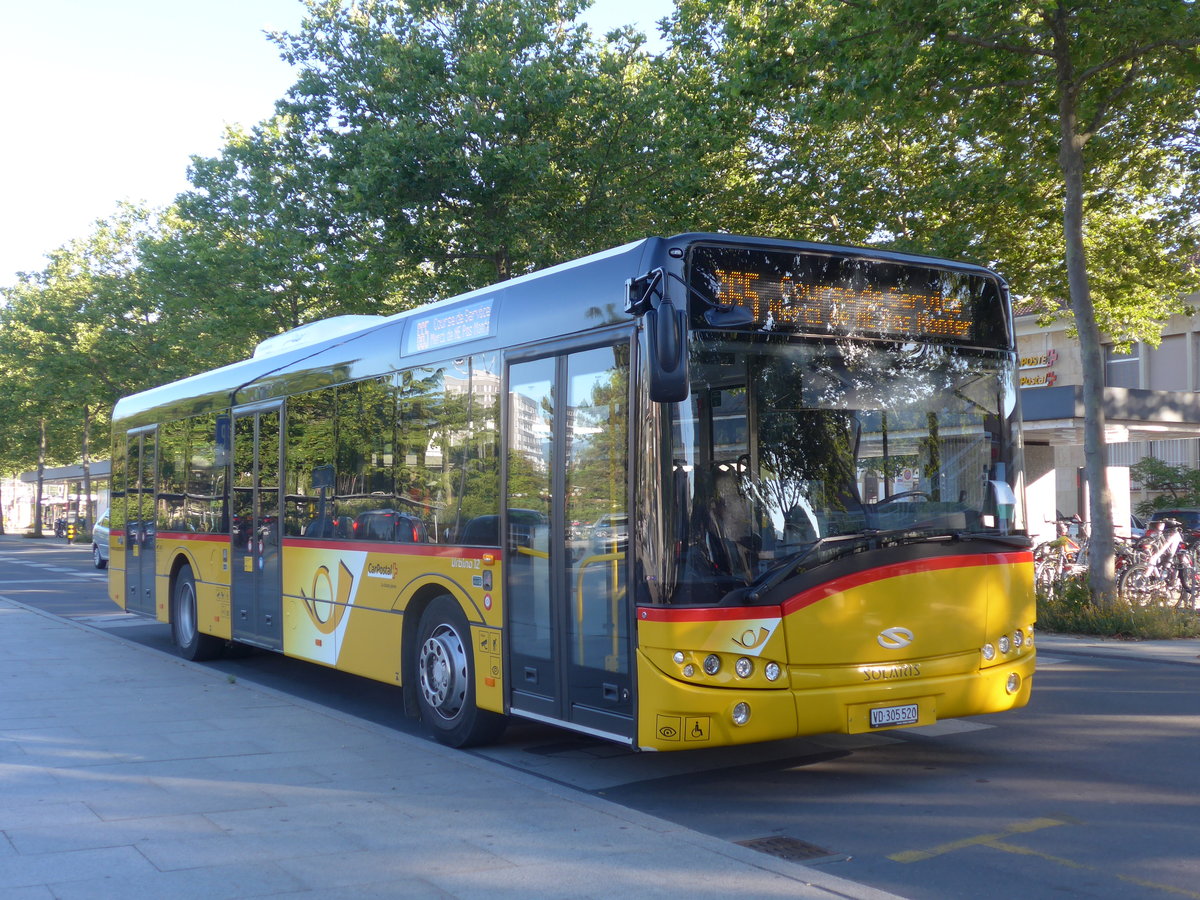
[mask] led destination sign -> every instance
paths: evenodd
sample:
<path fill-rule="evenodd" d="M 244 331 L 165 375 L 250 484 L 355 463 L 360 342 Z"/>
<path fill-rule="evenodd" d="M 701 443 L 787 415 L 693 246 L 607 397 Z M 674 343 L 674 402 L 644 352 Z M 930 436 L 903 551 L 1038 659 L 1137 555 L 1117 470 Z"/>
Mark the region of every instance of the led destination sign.
<path fill-rule="evenodd" d="M 723 306 L 738 306 L 750 311 L 759 330 L 878 337 L 1005 348 L 1007 339 L 998 284 L 993 277 L 951 271 L 922 265 L 821 254 L 706 247 L 693 250 L 691 283 L 703 294 Z M 694 327 L 705 328 L 702 312 Z"/>
<path fill-rule="evenodd" d="M 443 310 L 435 310 L 415 317 L 409 325 L 404 342 L 404 354 L 410 354 L 449 346 L 491 336 L 492 332 L 492 316 L 493 298 L 489 298 L 469 304 L 456 306 Z"/>

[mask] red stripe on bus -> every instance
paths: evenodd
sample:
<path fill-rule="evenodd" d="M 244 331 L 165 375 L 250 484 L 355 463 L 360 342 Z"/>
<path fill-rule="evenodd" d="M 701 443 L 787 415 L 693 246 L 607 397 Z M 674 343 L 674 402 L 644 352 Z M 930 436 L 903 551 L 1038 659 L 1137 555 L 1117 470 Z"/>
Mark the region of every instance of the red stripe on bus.
<path fill-rule="evenodd" d="M 924 559 L 892 564 L 855 573 L 815 586 L 783 602 L 784 613 L 788 614 L 814 604 L 831 595 L 872 583 L 924 572 L 1002 565 L 1018 564 L 1032 561 L 1032 554 L 1029 550 L 1009 553 L 968 554 Z"/>
<path fill-rule="evenodd" d="M 777 606 L 755 606 L 751 607 L 694 608 L 638 607 L 638 619 L 642 621 L 669 622 L 712 622 L 775 618 L 781 617 L 781 608 Z"/>
<path fill-rule="evenodd" d="M 482 559 L 486 555 L 491 554 L 498 558 L 500 552 L 498 548 L 472 548 L 450 545 L 445 546 L 435 545 L 385 542 L 290 539 L 285 539 L 283 543 L 286 549 L 312 549 L 350 551 L 364 551 L 374 553 L 388 553 L 411 556 Z"/>
<path fill-rule="evenodd" d="M 712 622 L 774 618 L 800 610 L 834 594 L 875 582 L 923 572 L 986 566 L 1032 563 L 1032 554 L 1029 550 L 1009 553 L 970 554 L 910 561 L 870 569 L 837 578 L 809 589 L 785 601 L 778 606 L 698 608 L 638 607 L 638 619 L 644 621 L 667 622 Z"/>
<path fill-rule="evenodd" d="M 499 557 L 499 548 L 471 548 L 456 546 L 438 546 L 384 542 L 285 539 L 283 543 L 285 548 L 309 548 L 326 550 L 363 551 L 378 553 L 398 553 L 403 555 L 435 557 L 482 559 L 489 554 Z M 226 543 L 230 541 L 230 535 L 161 531 L 156 534 L 156 540 L 171 540 Z M 127 534 L 121 530 L 111 530 L 111 536 L 123 537 Z"/>
<path fill-rule="evenodd" d="M 218 534 L 211 534 L 188 532 L 161 531 L 157 533 L 156 540 L 174 540 L 208 542 L 227 543 L 230 539 L 230 535 Z"/>

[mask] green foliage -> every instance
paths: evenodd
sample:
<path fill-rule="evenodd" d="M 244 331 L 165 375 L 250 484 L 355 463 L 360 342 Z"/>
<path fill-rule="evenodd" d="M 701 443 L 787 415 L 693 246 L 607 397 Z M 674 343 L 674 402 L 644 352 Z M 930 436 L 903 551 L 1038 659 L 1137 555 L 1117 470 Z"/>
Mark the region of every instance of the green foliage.
<path fill-rule="evenodd" d="M 1199 13 L 1187 0 L 1150 0 L 1103 6 L 892 0 L 865 7 L 828 0 L 773 4 L 757 0 L 678 0 L 667 53 L 652 57 L 631 28 L 596 39 L 577 20 L 585 0 L 306 0 L 307 17 L 296 33 L 271 36 L 297 77 L 269 120 L 230 131 L 218 155 L 193 160 L 190 189 L 161 215 L 125 206 L 88 236 L 56 251 L 45 271 L 25 276 L 0 299 L 0 374 L 14 399 L 0 408 L 0 467 L 24 468 L 36 457 L 41 415 L 46 414 L 51 458 L 75 460 L 88 421 L 99 444 L 108 408 L 121 395 L 241 358 L 263 337 L 336 313 L 396 311 L 658 232 L 728 230 L 942 253 L 994 264 L 1028 297 L 1065 298 L 1061 99 L 1070 99 L 1085 168 L 1086 255 L 1099 325 L 1116 338 L 1155 339 L 1159 322 L 1197 280 L 1182 262 L 1196 249 L 1200 182 L 1196 133 Z"/>
<path fill-rule="evenodd" d="M 1157 339 L 1164 316 L 1182 309 L 1181 296 L 1199 283 L 1188 259 L 1200 243 L 1200 171 L 1194 137 L 1200 96 L 1200 12 L 1191 0 L 1145 0 L 1115 4 L 1088 4 L 922 0 L 881 0 L 868 6 L 831 0 L 771 4 L 758 0 L 682 0 L 673 23 L 678 49 L 712 71 L 724 102 L 755 107 L 750 145 L 765 193 L 783 201 L 768 207 L 769 224 L 809 222 L 888 246 L 973 258 L 1007 272 L 1017 293 L 1050 300 L 1054 311 L 1067 298 L 1080 344 L 1085 415 L 1085 472 L 1092 489 L 1093 548 L 1099 561 L 1090 574 L 1099 596 L 1114 593 L 1113 538 L 1105 469 L 1102 329 L 1119 341 Z"/>
<path fill-rule="evenodd" d="M 1066 584 L 1051 599 L 1039 592 L 1037 600 L 1037 629 L 1047 632 L 1090 635 L 1131 639 L 1156 640 L 1200 637 L 1200 615 L 1196 611 L 1156 606 L 1132 606 L 1122 600 L 1110 606 L 1094 604 L 1086 581 L 1077 579 Z"/>
<path fill-rule="evenodd" d="M 1200 148 L 1194 138 L 1200 69 L 1195 48 L 1200 38 L 1200 17 L 1191 2 L 1138 2 L 1101 7 L 985 2 L 946 4 L 936 0 L 888 0 L 866 7 L 830 0 L 777 4 L 743 0 L 682 0 L 672 26 L 678 52 L 708 71 L 722 101 L 755 109 L 748 145 L 758 214 L 751 230 L 845 242 L 882 243 L 892 248 L 967 258 L 998 267 L 1021 296 L 1050 299 L 1057 315 L 1069 294 L 1063 214 L 1066 186 L 1061 164 L 1061 100 L 1073 101 L 1079 147 L 1085 150 L 1086 257 L 1099 327 L 1116 339 L 1157 340 L 1165 316 L 1182 310 L 1181 297 L 1200 286 L 1196 271 L 1186 264 L 1200 240 Z"/>
<path fill-rule="evenodd" d="M 309 0 L 308 17 L 296 34 L 273 36 L 298 78 L 271 118 L 249 129 L 232 129 L 219 155 L 192 160 L 191 188 L 160 216 L 124 207 L 89 236 L 56 251 L 46 271 L 26 276 L 0 300 L 0 371 L 18 399 L 0 411 L 4 464 L 25 469 L 36 455 L 40 410 L 50 411 L 50 455 L 61 462 L 78 458 L 81 415 L 98 415 L 96 434 L 116 397 L 248 356 L 257 340 L 334 313 L 392 312 L 645 236 L 720 222 L 720 211 L 703 201 L 716 182 L 703 160 L 738 139 L 706 124 L 707 97 L 664 61 L 646 55 L 642 37 L 628 28 L 598 40 L 574 20 L 583 4 L 574 0 L 436 0 L 349 3 Z"/>
<path fill-rule="evenodd" d="M 276 37 L 285 58 L 299 69 L 299 81 L 278 108 L 307 171 L 316 175 L 320 195 L 332 199 L 336 227 L 358 230 L 367 263 L 376 255 L 390 261 L 396 287 L 422 300 L 491 283 L 675 226 L 692 214 L 693 187 L 701 179 L 699 121 L 689 126 L 665 68 L 640 51 L 641 37 L 624 33 L 598 44 L 573 20 L 583 5 L 577 0 L 423 0 L 419 2 L 313 3 L 300 33 Z"/>
<path fill-rule="evenodd" d="M 1145 489 L 1155 492 L 1157 496 L 1139 503 L 1135 511 L 1140 515 L 1147 516 L 1156 510 L 1174 507 L 1200 506 L 1200 471 L 1187 466 L 1173 466 L 1153 457 L 1146 457 L 1130 467 L 1131 479 L 1141 483 Z"/>

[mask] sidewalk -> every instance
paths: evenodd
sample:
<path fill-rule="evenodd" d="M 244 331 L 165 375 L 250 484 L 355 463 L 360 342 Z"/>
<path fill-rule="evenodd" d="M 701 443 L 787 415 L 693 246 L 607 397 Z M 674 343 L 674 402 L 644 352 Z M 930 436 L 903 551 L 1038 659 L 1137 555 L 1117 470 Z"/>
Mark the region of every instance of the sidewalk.
<path fill-rule="evenodd" d="M 1073 635 L 1038 633 L 1036 639 L 1038 653 L 1049 656 L 1056 653 L 1136 659 L 1148 659 L 1175 664 L 1200 665 L 1200 639 L 1138 641 Z"/>
<path fill-rule="evenodd" d="M 0 894 L 7 898 L 83 898 L 145 896 L 243 898 L 263 896 L 453 898 L 722 898 L 886 898 L 888 894 L 693 831 L 561 786 L 261 687 L 230 682 L 225 675 L 0 598 Z"/>

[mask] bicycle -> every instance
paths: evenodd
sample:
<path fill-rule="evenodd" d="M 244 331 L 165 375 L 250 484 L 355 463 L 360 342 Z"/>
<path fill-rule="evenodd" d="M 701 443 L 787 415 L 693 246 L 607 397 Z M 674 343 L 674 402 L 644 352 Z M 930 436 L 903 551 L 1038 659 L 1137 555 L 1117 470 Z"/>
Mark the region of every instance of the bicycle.
<path fill-rule="evenodd" d="M 1118 579 L 1118 593 L 1132 605 L 1147 606 L 1156 605 L 1180 608 L 1195 609 L 1197 581 L 1194 549 L 1188 546 L 1184 538 L 1182 522 L 1165 518 L 1153 533 L 1148 532 L 1136 547 L 1136 560 L 1121 573 Z"/>
<path fill-rule="evenodd" d="M 1054 540 L 1041 543 L 1034 550 L 1035 576 L 1035 587 L 1047 597 L 1052 599 L 1065 584 L 1086 574 L 1089 542 L 1087 529 L 1077 516 L 1069 518 L 1063 517 L 1055 519 L 1057 536 Z M 1080 538 L 1077 542 L 1070 533 L 1071 526 L 1080 526 Z"/>

